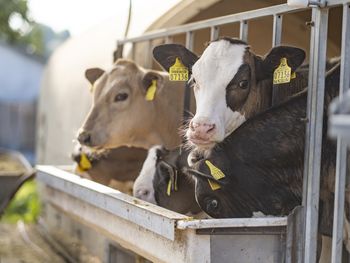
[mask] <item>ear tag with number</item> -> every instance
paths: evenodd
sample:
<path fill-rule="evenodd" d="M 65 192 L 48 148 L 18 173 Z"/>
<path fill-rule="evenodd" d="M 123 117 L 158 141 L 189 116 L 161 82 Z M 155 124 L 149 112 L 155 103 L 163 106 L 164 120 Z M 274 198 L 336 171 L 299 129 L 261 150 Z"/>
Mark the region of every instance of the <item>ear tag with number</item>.
<path fill-rule="evenodd" d="M 80 161 L 78 165 L 78 170 L 81 172 L 87 171 L 87 170 L 91 169 L 92 165 L 88 158 L 87 157 L 85 153 L 81 153 L 81 156 Z"/>
<path fill-rule="evenodd" d="M 182 63 L 180 59 L 178 58 L 176 58 L 176 60 L 174 64 L 169 68 L 169 80 L 172 81 L 188 81 L 188 68 L 184 65 Z"/>
<path fill-rule="evenodd" d="M 225 177 L 225 175 L 219 168 L 215 166 L 208 160 L 205 161 L 205 162 L 209 169 L 212 176 L 217 180 L 219 180 Z M 209 184 L 212 190 L 214 191 L 221 188 L 221 186 L 217 183 L 209 179 L 208 180 Z"/>
<path fill-rule="evenodd" d="M 273 84 L 278 84 L 289 83 L 291 79 L 291 69 L 288 65 L 287 60 L 287 58 L 281 58 L 280 63 L 280 64 L 276 70 L 274 71 L 273 80 Z"/>
<path fill-rule="evenodd" d="M 156 80 L 152 80 L 152 84 L 151 85 L 147 90 L 145 98 L 148 101 L 150 101 L 154 100 L 155 95 L 157 87 L 157 82 Z"/>

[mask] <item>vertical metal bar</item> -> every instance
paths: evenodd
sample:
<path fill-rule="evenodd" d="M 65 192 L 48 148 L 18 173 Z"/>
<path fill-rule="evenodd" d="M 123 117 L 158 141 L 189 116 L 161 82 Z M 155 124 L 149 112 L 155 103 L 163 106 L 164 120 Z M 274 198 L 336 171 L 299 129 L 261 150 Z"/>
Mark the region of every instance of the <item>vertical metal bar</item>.
<path fill-rule="evenodd" d="M 117 48 L 115 58 L 116 61 L 118 58 L 122 58 L 123 56 L 123 49 L 124 45 L 123 44 L 119 44 L 119 42 L 117 42 Z"/>
<path fill-rule="evenodd" d="M 305 138 L 305 146 L 307 150 L 307 155 L 305 159 L 305 168 L 307 179 L 306 216 L 305 227 L 304 262 L 311 263 L 316 262 L 318 222 L 320 175 L 322 140 L 323 118 L 324 100 L 325 78 L 326 50 L 327 42 L 328 18 L 328 9 L 315 7 L 312 11 L 314 24 L 311 33 L 311 37 L 314 38 L 310 47 L 310 62 L 308 96 L 312 96 L 309 101 L 308 111 L 309 120 L 308 125 L 309 136 Z"/>
<path fill-rule="evenodd" d="M 185 125 L 186 121 L 190 116 L 189 111 L 190 113 L 191 101 L 191 90 L 189 84 L 189 82 L 186 82 L 185 86 L 184 103 L 184 108 L 183 113 L 184 123 Z M 186 32 L 186 48 L 192 51 L 193 49 L 193 47 L 194 33 L 190 31 L 188 32 Z"/>
<path fill-rule="evenodd" d="M 134 62 L 135 61 L 136 53 L 136 42 L 131 42 L 131 58 Z"/>
<path fill-rule="evenodd" d="M 193 49 L 193 41 L 194 37 L 193 39 L 194 33 L 190 31 L 188 32 L 186 32 L 186 48 L 192 51 Z"/>
<path fill-rule="evenodd" d="M 147 68 L 151 68 L 152 64 L 152 60 L 151 56 L 152 52 L 152 40 L 148 40 L 146 43 L 146 47 L 145 51 L 146 49 L 145 56 L 145 62 L 144 67 Z"/>
<path fill-rule="evenodd" d="M 279 14 L 273 16 L 273 30 L 272 47 L 277 46 L 281 44 L 282 26 L 282 22 L 283 16 Z"/>
<path fill-rule="evenodd" d="M 171 36 L 167 36 L 165 39 L 165 44 L 169 44 L 173 42 L 173 37 Z"/>
<path fill-rule="evenodd" d="M 248 39 L 248 22 L 246 21 L 241 21 L 240 24 L 240 34 L 239 38 L 244 41 L 247 41 Z"/>
<path fill-rule="evenodd" d="M 281 44 L 282 25 L 282 20 L 283 16 L 279 14 L 277 14 L 273 16 L 273 30 L 272 45 L 273 47 L 277 46 Z M 271 105 L 272 106 L 276 103 L 275 101 L 276 95 L 276 91 L 277 87 L 273 86 L 272 92 Z"/>
<path fill-rule="evenodd" d="M 211 27 L 210 34 L 210 39 L 211 41 L 216 40 L 219 36 L 219 27 L 213 26 L 215 27 Z"/>
<path fill-rule="evenodd" d="M 332 263 L 341 263 L 342 259 L 343 235 L 344 211 L 345 194 L 347 155 L 347 146 L 341 138 L 337 138 L 337 153 L 336 168 L 335 189 L 334 212 L 333 228 L 332 251 Z M 349 89 L 350 79 L 349 73 L 350 69 L 350 50 L 349 46 L 350 40 L 350 7 L 348 3 L 343 6 L 342 31 L 341 63 L 339 98 L 341 98 L 344 92 Z"/>

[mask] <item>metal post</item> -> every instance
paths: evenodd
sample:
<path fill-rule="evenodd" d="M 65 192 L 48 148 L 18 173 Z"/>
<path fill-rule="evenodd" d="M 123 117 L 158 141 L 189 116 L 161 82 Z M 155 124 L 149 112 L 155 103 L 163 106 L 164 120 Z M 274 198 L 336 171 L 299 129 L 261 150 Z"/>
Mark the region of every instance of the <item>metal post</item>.
<path fill-rule="evenodd" d="M 123 56 L 123 50 L 124 44 L 119 44 L 121 43 L 117 42 L 117 48 L 116 53 L 115 60 L 119 58 L 122 58 Z"/>
<path fill-rule="evenodd" d="M 137 43 L 133 42 L 131 44 L 131 58 L 134 62 L 135 61 L 136 55 L 136 44 Z"/>
<path fill-rule="evenodd" d="M 283 16 L 279 14 L 273 16 L 273 32 L 272 45 L 273 47 L 277 46 L 281 44 L 282 26 L 282 20 Z M 273 86 L 272 93 L 271 105 L 272 107 L 275 103 L 276 91 L 277 87 Z"/>
<path fill-rule="evenodd" d="M 165 40 L 165 44 L 169 44 L 173 42 L 173 37 L 171 36 L 166 36 Z"/>
<path fill-rule="evenodd" d="M 219 27 L 213 26 L 215 27 L 211 27 L 210 32 L 210 39 L 211 41 L 216 40 L 219 36 Z"/>
<path fill-rule="evenodd" d="M 308 132 L 305 141 L 305 173 L 307 185 L 306 188 L 306 213 L 305 226 L 304 263 L 312 263 L 316 262 L 318 222 L 319 200 L 320 173 L 322 142 L 323 116 L 324 102 L 325 75 L 326 53 L 327 41 L 328 19 L 328 9 L 315 7 L 312 11 L 312 19 L 314 23 L 311 33 L 310 58 L 309 83 L 308 92 L 308 101 L 307 114 L 309 121 L 307 125 Z"/>
<path fill-rule="evenodd" d="M 278 14 L 273 16 L 273 32 L 272 47 L 277 46 L 281 44 L 282 26 L 282 20 L 283 16 Z"/>
<path fill-rule="evenodd" d="M 151 55 L 152 53 L 152 40 L 148 40 L 146 43 L 145 61 L 145 62 L 144 66 L 147 68 L 151 68 L 152 64 L 152 61 L 150 53 Z"/>
<path fill-rule="evenodd" d="M 247 41 L 248 39 L 248 22 L 246 21 L 241 21 L 240 24 L 240 34 L 239 38 L 244 41 Z"/>
<path fill-rule="evenodd" d="M 186 82 L 185 86 L 184 103 L 184 111 L 183 113 L 184 123 L 186 123 L 186 121 L 189 117 L 190 116 L 189 111 L 190 113 L 191 95 L 191 90 L 189 84 L 189 82 Z M 188 32 L 186 32 L 186 48 L 192 51 L 193 49 L 193 39 L 194 33 L 190 31 Z"/>
<path fill-rule="evenodd" d="M 341 263 L 342 258 L 343 234 L 344 212 L 345 190 L 346 180 L 347 150 L 347 146 L 339 136 L 337 142 L 337 155 L 336 168 L 335 189 L 334 212 L 333 228 L 332 251 L 332 263 Z M 348 3 L 343 6 L 342 33 L 341 62 L 340 84 L 339 97 L 341 98 L 344 92 L 349 89 L 350 79 L 349 73 L 350 69 L 350 50 L 349 46 L 350 40 L 350 7 Z"/>

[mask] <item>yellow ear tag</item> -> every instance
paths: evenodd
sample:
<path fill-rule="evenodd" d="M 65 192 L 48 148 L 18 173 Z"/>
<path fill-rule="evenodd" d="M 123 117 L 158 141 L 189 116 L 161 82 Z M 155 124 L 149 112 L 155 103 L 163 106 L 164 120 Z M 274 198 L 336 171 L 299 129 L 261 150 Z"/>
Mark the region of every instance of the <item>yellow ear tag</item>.
<path fill-rule="evenodd" d="M 292 79 L 296 78 L 296 72 L 292 72 L 291 76 L 291 80 Z"/>
<path fill-rule="evenodd" d="M 171 179 L 169 179 L 167 187 L 167 191 L 166 192 L 169 197 L 171 194 Z"/>
<path fill-rule="evenodd" d="M 188 68 L 182 64 L 181 60 L 178 58 L 176 58 L 176 60 L 174 64 L 169 68 L 169 80 L 172 81 L 188 81 Z"/>
<path fill-rule="evenodd" d="M 288 65 L 287 60 L 286 58 L 281 58 L 280 63 L 280 64 L 276 70 L 274 72 L 273 80 L 273 84 L 278 84 L 289 83 L 291 79 L 291 69 Z"/>
<path fill-rule="evenodd" d="M 90 161 L 88 159 L 85 153 L 83 153 L 82 152 L 80 161 L 79 165 L 79 169 L 83 170 L 81 171 L 86 171 L 90 169 L 91 169 L 92 166 Z"/>
<path fill-rule="evenodd" d="M 145 98 L 147 101 L 151 101 L 154 100 L 155 95 L 157 87 L 157 82 L 156 80 L 152 80 L 152 83 L 150 87 L 148 88 Z"/>
<path fill-rule="evenodd" d="M 212 176 L 217 180 L 219 180 L 225 177 L 225 175 L 220 169 L 215 166 L 208 160 L 205 161 L 205 162 L 209 169 Z M 209 179 L 208 180 L 209 184 L 212 190 L 214 191 L 221 188 L 219 184 Z"/>
<path fill-rule="evenodd" d="M 91 85 L 89 89 L 90 93 L 93 93 L 94 89 L 94 84 L 91 84 Z"/>
<path fill-rule="evenodd" d="M 169 197 L 171 194 L 172 182 L 171 177 L 168 182 L 167 188 L 167 192 L 166 192 Z M 178 190 L 177 183 L 177 170 L 175 170 L 176 175 L 175 173 L 174 184 L 174 191 L 177 191 Z"/>

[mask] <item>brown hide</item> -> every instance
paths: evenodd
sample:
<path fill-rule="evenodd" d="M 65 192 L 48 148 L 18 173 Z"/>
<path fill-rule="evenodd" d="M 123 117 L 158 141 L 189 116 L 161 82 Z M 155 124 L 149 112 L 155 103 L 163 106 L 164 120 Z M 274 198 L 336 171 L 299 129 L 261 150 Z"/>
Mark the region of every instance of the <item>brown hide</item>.
<path fill-rule="evenodd" d="M 124 182 L 131 181 L 135 180 L 139 173 L 142 167 L 143 162 L 147 155 L 147 151 L 143 149 L 138 148 L 134 148 L 122 147 L 105 151 L 99 152 L 92 152 L 80 147 L 75 154 L 73 152 L 72 158 L 79 164 L 81 157 L 81 153 L 84 152 L 91 163 L 92 167 L 84 172 L 94 181 L 105 185 L 109 185 L 113 180 Z"/>
<path fill-rule="evenodd" d="M 80 131 L 78 139 L 81 143 L 91 147 L 100 148 L 116 148 L 122 146 L 130 146 L 149 149 L 152 145 L 161 144 L 171 148 L 177 146 L 181 141 L 178 133 L 178 129 L 182 123 L 184 88 L 184 82 L 170 82 L 167 73 L 145 69 L 128 60 L 120 59 L 115 64 L 112 69 L 103 73 L 94 83 L 93 90 L 93 105 Z M 157 87 L 154 99 L 150 101 L 145 99 L 146 94 L 153 80 L 156 80 Z"/>

